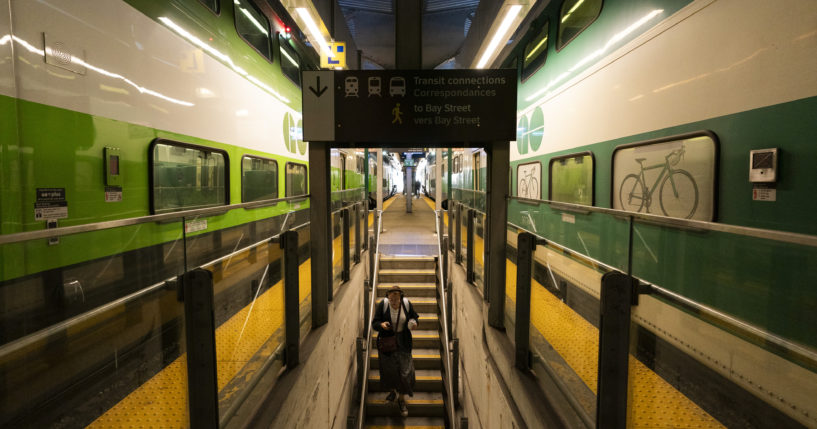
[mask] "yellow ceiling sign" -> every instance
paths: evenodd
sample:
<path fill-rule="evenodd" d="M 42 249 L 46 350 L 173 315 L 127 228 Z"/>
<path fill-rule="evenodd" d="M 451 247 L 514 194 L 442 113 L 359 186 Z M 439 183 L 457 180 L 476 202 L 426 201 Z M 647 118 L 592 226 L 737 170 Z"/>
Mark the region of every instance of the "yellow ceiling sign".
<path fill-rule="evenodd" d="M 333 55 L 330 58 L 324 50 L 321 50 L 321 68 L 341 68 L 345 69 L 347 67 L 346 56 L 346 46 L 345 42 L 329 42 L 328 45 Z"/>

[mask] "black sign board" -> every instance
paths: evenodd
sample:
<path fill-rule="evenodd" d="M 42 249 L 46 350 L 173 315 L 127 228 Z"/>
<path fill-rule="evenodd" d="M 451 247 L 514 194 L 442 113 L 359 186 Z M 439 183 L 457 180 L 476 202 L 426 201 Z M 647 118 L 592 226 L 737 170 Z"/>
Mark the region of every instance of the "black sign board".
<path fill-rule="evenodd" d="M 414 144 L 507 141 L 516 140 L 516 71 L 509 69 L 497 70 L 388 70 L 334 71 L 334 142 L 390 143 Z M 304 92 L 319 82 L 311 82 L 305 73 Z M 307 128 L 311 122 L 305 101 L 304 124 Z"/>

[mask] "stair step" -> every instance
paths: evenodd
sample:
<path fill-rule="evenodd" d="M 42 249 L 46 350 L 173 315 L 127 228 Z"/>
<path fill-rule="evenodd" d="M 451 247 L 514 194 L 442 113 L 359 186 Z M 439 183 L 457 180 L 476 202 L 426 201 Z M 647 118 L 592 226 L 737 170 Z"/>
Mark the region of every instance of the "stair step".
<path fill-rule="evenodd" d="M 433 283 L 421 282 L 403 282 L 398 284 L 404 292 L 405 296 L 409 298 L 418 297 L 432 297 L 436 298 L 437 285 Z M 387 292 L 396 282 L 392 281 L 379 283 L 377 287 L 377 293 L 378 297 L 385 297 Z"/>
<path fill-rule="evenodd" d="M 445 429 L 445 422 L 443 417 L 414 417 L 410 416 L 406 418 L 392 416 L 388 417 L 384 416 L 372 417 L 367 418 L 365 424 L 365 428 L 370 429 L 395 429 L 399 428 L 418 429 Z"/>
<path fill-rule="evenodd" d="M 412 356 L 414 363 L 415 369 L 442 369 L 442 364 L 439 349 L 429 348 L 414 348 L 412 351 Z M 379 350 L 373 349 L 370 354 L 370 366 L 374 369 L 379 369 Z"/>
<path fill-rule="evenodd" d="M 442 392 L 443 386 L 441 372 L 438 370 L 416 370 L 415 375 L 416 379 L 415 392 Z M 380 383 L 381 380 L 379 370 L 370 370 L 368 377 L 369 392 L 382 392 L 384 391 Z"/>
<path fill-rule="evenodd" d="M 385 269 L 381 268 L 378 273 L 378 279 L 382 282 L 400 283 L 411 282 L 436 282 L 436 271 L 433 269 Z"/>
<path fill-rule="evenodd" d="M 412 332 L 412 338 L 413 348 L 431 348 L 436 349 L 440 347 L 440 340 L 439 331 L 426 329 L 424 330 L 418 329 Z M 372 340 L 372 350 L 376 350 L 376 335 L 373 335 Z"/>
<path fill-rule="evenodd" d="M 438 314 L 439 310 L 437 302 L 436 297 L 426 297 L 422 298 L 410 298 L 410 300 L 415 309 L 419 313 L 433 313 Z"/>
<path fill-rule="evenodd" d="M 413 397 L 406 397 L 406 402 L 408 407 L 409 417 L 442 417 L 445 413 L 443 396 L 441 392 L 415 392 Z M 400 411 L 396 401 L 394 403 L 385 401 L 386 392 L 372 392 L 367 395 L 366 403 L 368 416 L 400 416 Z"/>
<path fill-rule="evenodd" d="M 380 266 L 381 270 L 386 269 L 430 269 L 432 270 L 436 268 L 436 261 L 434 257 L 407 257 L 385 256 L 386 255 L 380 257 Z"/>

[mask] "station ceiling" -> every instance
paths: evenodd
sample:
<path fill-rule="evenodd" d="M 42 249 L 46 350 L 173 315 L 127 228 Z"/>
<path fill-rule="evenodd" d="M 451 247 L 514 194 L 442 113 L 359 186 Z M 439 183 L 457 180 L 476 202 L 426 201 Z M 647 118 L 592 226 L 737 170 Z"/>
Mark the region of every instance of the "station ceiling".
<path fill-rule="evenodd" d="M 395 23 L 394 2 L 400 0 L 337 0 L 358 49 L 363 51 L 364 63 L 362 68 L 380 68 L 391 69 L 395 68 Z M 472 23 L 480 0 L 423 0 L 423 40 L 422 53 L 424 69 L 431 69 L 443 65 L 457 55 L 462 47 Z"/>

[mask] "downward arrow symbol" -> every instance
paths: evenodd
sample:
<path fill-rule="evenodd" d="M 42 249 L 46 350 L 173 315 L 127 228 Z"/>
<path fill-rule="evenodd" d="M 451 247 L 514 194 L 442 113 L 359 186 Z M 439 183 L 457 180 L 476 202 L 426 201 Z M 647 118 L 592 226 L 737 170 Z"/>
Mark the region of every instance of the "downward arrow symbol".
<path fill-rule="evenodd" d="M 319 88 L 321 87 L 320 80 L 320 76 L 316 76 L 316 84 L 315 86 L 320 89 L 313 88 L 311 85 L 309 88 L 315 95 L 316 97 L 320 98 L 323 93 L 328 89 L 328 86 L 324 86 L 323 88 Z"/>

